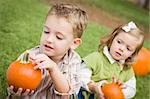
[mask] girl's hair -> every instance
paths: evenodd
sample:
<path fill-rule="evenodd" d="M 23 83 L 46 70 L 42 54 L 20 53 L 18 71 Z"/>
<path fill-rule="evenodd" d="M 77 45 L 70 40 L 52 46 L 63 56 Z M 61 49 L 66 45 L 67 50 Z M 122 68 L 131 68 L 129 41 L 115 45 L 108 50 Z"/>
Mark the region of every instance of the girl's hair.
<path fill-rule="evenodd" d="M 136 28 L 131 30 L 127 32 L 126 32 L 121 28 L 127 25 L 120 25 L 120 26 L 113 30 L 113 32 L 101 38 L 99 46 L 98 51 L 100 51 L 105 47 L 103 46 L 108 46 L 108 49 L 110 49 L 110 47 L 112 43 L 112 42 L 114 39 L 118 34 L 123 32 L 128 33 L 136 37 L 140 40 L 140 43 L 133 54 L 125 60 L 125 63 L 123 65 L 124 69 L 130 68 L 133 63 L 134 63 L 135 59 L 135 58 L 137 55 L 139 51 L 142 47 L 144 42 L 144 34 L 140 29 Z"/>
<path fill-rule="evenodd" d="M 75 34 L 73 34 L 75 38 L 78 37 L 76 38 L 81 38 L 83 32 L 87 25 L 87 20 L 88 18 L 86 12 L 78 7 L 78 6 L 70 4 L 55 4 L 57 5 L 53 5 L 49 11 L 47 17 L 46 16 L 46 20 L 48 16 L 52 15 L 56 15 L 57 17 L 61 17 L 66 18 L 68 22 L 72 24 L 73 29 L 73 33 Z"/>

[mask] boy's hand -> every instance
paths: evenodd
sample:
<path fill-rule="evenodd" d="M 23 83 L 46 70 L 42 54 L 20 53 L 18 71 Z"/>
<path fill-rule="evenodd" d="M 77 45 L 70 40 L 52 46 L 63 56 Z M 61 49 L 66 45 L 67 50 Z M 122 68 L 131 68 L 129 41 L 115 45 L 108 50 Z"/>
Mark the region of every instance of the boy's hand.
<path fill-rule="evenodd" d="M 55 62 L 50 59 L 47 55 L 43 54 L 39 54 L 35 56 L 30 56 L 30 60 L 35 64 L 37 65 L 33 68 L 36 69 L 45 69 L 43 68 L 50 70 L 48 71 L 52 71 L 55 66 L 56 68 L 57 64 Z"/>
<path fill-rule="evenodd" d="M 30 95 L 34 93 L 34 90 L 26 89 L 24 93 L 22 88 L 18 88 L 16 92 L 14 92 L 14 86 L 10 85 L 12 86 L 10 86 L 7 88 L 8 94 L 10 94 L 16 96 L 23 96 Z"/>

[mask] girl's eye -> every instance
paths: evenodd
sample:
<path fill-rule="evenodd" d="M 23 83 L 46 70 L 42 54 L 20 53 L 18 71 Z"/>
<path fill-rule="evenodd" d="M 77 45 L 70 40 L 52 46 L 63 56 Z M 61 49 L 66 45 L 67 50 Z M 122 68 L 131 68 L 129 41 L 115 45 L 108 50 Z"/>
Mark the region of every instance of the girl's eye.
<path fill-rule="evenodd" d="M 51 32 L 47 31 L 44 31 L 44 33 L 49 34 Z"/>
<path fill-rule="evenodd" d="M 128 51 L 132 51 L 131 50 L 128 46 L 127 49 Z"/>
<path fill-rule="evenodd" d="M 118 39 L 117 43 L 121 44 L 121 41 L 119 40 Z"/>

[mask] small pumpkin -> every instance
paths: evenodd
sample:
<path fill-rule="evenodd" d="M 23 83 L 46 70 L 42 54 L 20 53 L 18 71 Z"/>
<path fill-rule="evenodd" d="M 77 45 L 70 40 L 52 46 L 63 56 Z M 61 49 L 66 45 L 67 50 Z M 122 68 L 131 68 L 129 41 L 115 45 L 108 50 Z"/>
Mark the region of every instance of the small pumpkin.
<path fill-rule="evenodd" d="M 8 84 L 9 85 L 13 85 L 15 87 L 15 91 L 18 88 L 23 88 L 23 90 L 27 89 L 34 90 L 40 83 L 42 75 L 41 76 L 41 71 L 39 70 L 34 70 L 34 68 L 35 64 L 31 64 L 33 63 L 29 61 L 29 53 L 25 52 L 25 53 L 22 59 L 17 61 L 12 62 L 7 70 L 6 77 Z"/>
<path fill-rule="evenodd" d="M 114 83 L 104 84 L 104 86 L 102 86 L 102 91 L 104 94 L 105 99 L 124 99 L 123 93 L 122 90 L 119 85 L 113 82 Z"/>
<path fill-rule="evenodd" d="M 143 47 L 141 47 L 143 48 L 139 51 L 136 62 L 135 63 L 134 65 L 133 63 L 133 69 L 135 73 L 135 75 L 139 76 L 143 76 L 148 74 L 150 71 L 150 51 L 147 49 Z"/>

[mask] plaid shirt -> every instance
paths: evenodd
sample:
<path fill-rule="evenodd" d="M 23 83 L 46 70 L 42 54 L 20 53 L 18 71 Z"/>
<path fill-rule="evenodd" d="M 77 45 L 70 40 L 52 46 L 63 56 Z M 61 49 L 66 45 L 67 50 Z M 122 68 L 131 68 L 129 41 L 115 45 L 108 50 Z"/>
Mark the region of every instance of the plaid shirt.
<path fill-rule="evenodd" d="M 73 94 L 77 94 L 80 88 L 80 77 L 78 73 L 78 72 L 80 69 L 81 61 L 80 57 L 75 51 L 71 50 L 69 50 L 65 55 L 63 59 L 63 60 L 58 63 L 58 66 L 63 75 L 65 76 L 68 81 L 68 83 L 70 87 L 70 89 L 68 93 L 61 93 L 55 90 L 55 85 L 54 87 L 53 81 L 52 81 L 48 71 L 45 69 L 44 69 L 41 71 L 42 75 L 42 79 L 41 83 L 35 91 L 34 94 L 26 96 L 14 96 L 10 95 L 9 94 L 8 99 L 66 99 L 71 98 L 69 97 Z M 35 54 L 36 55 L 41 53 L 40 48 L 41 47 L 36 47 L 29 50 L 30 55 L 31 54 Z M 18 58 L 19 59 L 21 58 L 23 54 Z"/>

